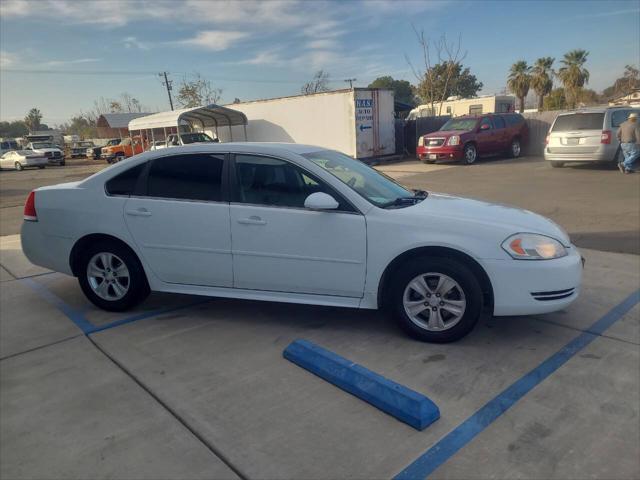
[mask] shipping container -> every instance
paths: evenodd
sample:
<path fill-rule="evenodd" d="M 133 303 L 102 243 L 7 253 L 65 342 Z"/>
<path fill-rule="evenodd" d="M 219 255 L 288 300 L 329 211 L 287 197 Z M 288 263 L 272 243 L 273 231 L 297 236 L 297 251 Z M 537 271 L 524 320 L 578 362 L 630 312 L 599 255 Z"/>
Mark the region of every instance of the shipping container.
<path fill-rule="evenodd" d="M 394 101 L 393 91 L 389 89 L 354 88 L 320 93 L 245 102 L 231 104 L 226 106 L 242 112 L 248 117 L 247 140 L 258 142 L 289 142 L 314 145 L 324 148 L 336 150 L 359 159 L 395 154 Z M 218 135 L 221 142 L 229 141 L 229 133 L 224 129 L 219 129 Z M 233 127 L 233 138 L 242 138 L 242 127 Z M 216 137 L 215 130 L 206 130 L 211 136 Z"/>

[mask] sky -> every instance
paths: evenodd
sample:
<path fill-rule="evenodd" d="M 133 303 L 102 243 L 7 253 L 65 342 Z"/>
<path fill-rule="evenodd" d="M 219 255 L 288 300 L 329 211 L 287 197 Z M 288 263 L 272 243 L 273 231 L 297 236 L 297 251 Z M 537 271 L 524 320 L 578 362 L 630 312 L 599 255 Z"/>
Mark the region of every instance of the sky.
<path fill-rule="evenodd" d="M 421 51 L 413 28 L 421 30 L 433 41 L 444 35 L 453 43 L 460 37 L 465 63 L 484 85 L 481 94 L 500 93 L 505 87 L 508 68 L 520 58 L 532 63 L 540 56 L 556 57 L 556 68 L 563 53 L 576 48 L 588 50 L 589 87 L 599 92 L 621 76 L 626 64 L 640 65 L 640 1 L 484 1 L 476 0 L 422 1 L 400 0 L 343 1 L 283 0 L 252 1 L 162 0 L 0 0 L 0 120 L 21 120 L 32 106 L 41 109 L 43 121 L 51 126 L 67 121 L 71 116 L 90 109 L 97 98 L 115 98 L 125 91 L 138 99 L 151 111 L 169 110 L 167 94 L 157 73 L 166 71 L 176 87 L 183 78 L 198 72 L 223 91 L 221 103 L 300 94 L 300 88 L 319 68 L 329 72 L 331 89 L 346 88 L 346 78 L 357 78 L 353 86 L 366 87 L 375 77 L 387 75 L 417 83 L 407 58 L 419 69 L 421 64 Z"/>

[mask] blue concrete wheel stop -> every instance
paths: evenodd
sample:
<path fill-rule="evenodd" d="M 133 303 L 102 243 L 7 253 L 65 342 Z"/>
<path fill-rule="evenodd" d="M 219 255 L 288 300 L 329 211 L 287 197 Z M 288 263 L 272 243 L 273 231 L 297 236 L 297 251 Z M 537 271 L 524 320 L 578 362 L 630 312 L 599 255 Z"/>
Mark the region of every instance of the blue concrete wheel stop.
<path fill-rule="evenodd" d="M 390 415 L 418 430 L 423 430 L 440 417 L 439 409 L 430 399 L 423 395 L 367 369 L 344 358 L 309 341 L 300 339 L 293 342 L 284 350 L 283 355 L 288 360 L 376 407 Z"/>

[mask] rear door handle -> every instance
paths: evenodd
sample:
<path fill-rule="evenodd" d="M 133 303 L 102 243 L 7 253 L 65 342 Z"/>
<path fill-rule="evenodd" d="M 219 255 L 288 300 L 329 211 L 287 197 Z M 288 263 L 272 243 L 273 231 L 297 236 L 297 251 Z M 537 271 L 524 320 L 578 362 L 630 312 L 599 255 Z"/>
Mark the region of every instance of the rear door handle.
<path fill-rule="evenodd" d="M 238 223 L 248 225 L 266 225 L 267 222 L 263 220 L 258 216 L 250 216 L 252 217 L 245 218 L 241 218 L 237 220 Z"/>
<path fill-rule="evenodd" d="M 137 208 L 139 209 L 125 211 L 126 214 L 132 216 L 140 216 L 147 217 L 152 216 L 152 213 L 145 208 Z"/>

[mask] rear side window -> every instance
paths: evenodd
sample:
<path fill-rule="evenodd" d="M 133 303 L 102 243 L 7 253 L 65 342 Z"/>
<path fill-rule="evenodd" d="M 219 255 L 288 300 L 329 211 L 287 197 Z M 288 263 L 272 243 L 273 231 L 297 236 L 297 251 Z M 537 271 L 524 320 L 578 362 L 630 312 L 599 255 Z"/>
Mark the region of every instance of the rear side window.
<path fill-rule="evenodd" d="M 110 195 L 131 195 L 134 191 L 137 181 L 147 163 L 143 163 L 127 170 L 108 181 L 105 186 L 106 192 Z"/>
<path fill-rule="evenodd" d="M 180 155 L 158 158 L 154 160 L 149 171 L 147 181 L 147 195 L 151 197 L 207 201 L 222 201 L 222 175 L 224 163 L 224 157 L 220 155 L 200 154 Z"/>
<path fill-rule="evenodd" d="M 503 117 L 507 125 L 508 126 L 512 126 L 519 125 L 523 123 L 524 123 L 524 117 L 518 114 L 511 114 L 509 115 L 504 115 Z"/>
<path fill-rule="evenodd" d="M 628 115 L 634 110 L 614 110 L 612 112 L 611 119 L 612 127 L 619 127 L 622 123 L 628 119 Z M 640 111 L 635 110 L 638 114 Z"/>
<path fill-rule="evenodd" d="M 505 123 L 504 119 L 500 116 L 494 116 L 493 118 L 494 128 L 498 129 L 502 129 L 505 128 Z"/>
<path fill-rule="evenodd" d="M 553 132 L 561 132 L 577 130 L 603 130 L 604 113 L 577 113 L 575 114 L 571 114 L 558 116 L 552 129 Z"/>

